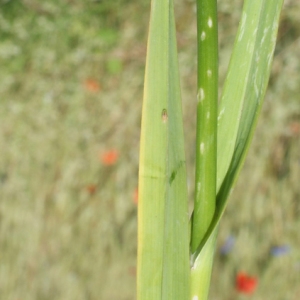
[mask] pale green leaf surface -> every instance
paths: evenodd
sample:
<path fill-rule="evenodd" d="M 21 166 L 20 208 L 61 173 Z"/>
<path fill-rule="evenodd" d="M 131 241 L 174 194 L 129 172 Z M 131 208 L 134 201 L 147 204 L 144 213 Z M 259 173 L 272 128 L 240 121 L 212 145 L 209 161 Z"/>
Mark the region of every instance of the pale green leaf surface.
<path fill-rule="evenodd" d="M 138 232 L 138 260 L 137 299 L 142 300 L 184 300 L 189 298 L 189 239 L 186 176 L 180 90 L 177 57 L 173 4 L 171 0 L 152 0 L 146 67 L 142 123 L 140 158 L 139 183 Z"/>
<path fill-rule="evenodd" d="M 260 112 L 268 81 L 275 45 L 280 13 L 283 1 L 281 0 L 272 1 L 266 0 L 246 0 L 244 4 L 242 19 L 239 27 L 224 89 L 219 113 L 218 136 L 218 154 L 217 187 L 218 189 L 216 213 L 210 227 L 210 229 L 203 242 L 197 250 L 195 256 L 195 258 L 209 239 L 210 235 L 214 235 L 217 230 L 217 226 L 224 211 L 227 199 L 244 161 L 254 130 L 259 112 Z"/>
<path fill-rule="evenodd" d="M 234 154 L 232 158 L 231 163 L 221 188 L 217 196 L 218 214 L 221 217 L 226 205 L 226 201 L 244 161 L 252 139 L 265 94 L 267 88 L 275 46 L 281 8 L 284 0 L 270 1 L 265 0 L 261 2 L 260 17 L 255 42 L 255 46 L 248 83 L 246 87 L 245 97 L 236 141 Z"/>
<path fill-rule="evenodd" d="M 218 123 L 218 131 L 217 178 L 217 190 L 218 192 L 225 177 L 231 161 L 235 148 L 237 135 L 240 122 L 243 105 L 246 94 L 247 86 L 251 78 L 251 73 L 253 62 L 255 47 L 257 47 L 256 40 L 259 28 L 260 15 L 260 10 L 261 6 L 264 1 L 258 0 L 253 1 L 245 1 L 232 55 L 228 72 L 226 78 L 219 108 Z"/>
<path fill-rule="evenodd" d="M 200 253 L 196 257 L 194 262 L 193 260 L 193 265 L 191 269 L 191 287 L 190 300 L 202 300 L 207 299 L 209 292 L 210 282 L 213 263 L 215 244 L 217 235 L 216 229 L 211 235 L 203 247 Z"/>

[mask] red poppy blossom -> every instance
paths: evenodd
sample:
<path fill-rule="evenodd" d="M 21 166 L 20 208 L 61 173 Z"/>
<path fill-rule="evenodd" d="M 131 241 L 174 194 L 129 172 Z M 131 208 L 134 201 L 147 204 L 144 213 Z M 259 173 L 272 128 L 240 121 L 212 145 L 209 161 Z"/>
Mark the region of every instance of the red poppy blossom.
<path fill-rule="evenodd" d="M 106 151 L 102 153 L 101 152 L 100 159 L 102 163 L 102 164 L 107 166 L 114 165 L 116 162 L 118 158 L 118 152 L 115 150 L 113 149 L 111 150 Z"/>
<path fill-rule="evenodd" d="M 236 289 L 241 293 L 248 294 L 252 294 L 255 290 L 257 286 L 257 279 L 254 277 L 252 277 L 242 272 L 239 272 L 236 277 Z"/>
<path fill-rule="evenodd" d="M 100 86 L 98 82 L 96 80 L 92 79 L 86 79 L 84 83 L 84 86 L 87 91 L 96 93 L 97 92 L 100 90 Z"/>
<path fill-rule="evenodd" d="M 97 188 L 95 184 L 91 184 L 87 186 L 86 185 L 86 189 L 89 194 L 92 195 L 95 193 Z"/>

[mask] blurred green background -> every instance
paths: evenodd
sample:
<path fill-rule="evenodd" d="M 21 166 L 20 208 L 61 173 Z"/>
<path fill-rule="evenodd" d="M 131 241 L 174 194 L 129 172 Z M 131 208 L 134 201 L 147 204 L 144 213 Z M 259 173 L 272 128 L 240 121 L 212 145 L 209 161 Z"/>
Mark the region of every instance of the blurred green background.
<path fill-rule="evenodd" d="M 137 201 L 136 197 L 139 153 L 139 141 L 144 69 L 150 4 L 150 0 L 102 0 L 97 1 L 85 0 L 0 0 L 0 260 L 0 300 L 135 300 Z M 214 300 L 254 299 L 293 300 L 300 299 L 300 182 L 300 57 L 300 4 L 298 0 L 285 0 L 272 72 L 262 114 L 250 152 L 221 224 L 217 245 L 210 297 Z M 196 84 L 196 39 L 195 2 L 190 0 L 176 1 L 179 59 L 181 77 L 190 201 L 193 196 Z M 224 80 L 242 7 L 242 0 L 219 0 L 220 66 L 220 91 Z M 235 288 L 235 276 L 242 271 L 256 278 L 259 284 L 253 295 L 242 295 Z M 229 238 L 235 242 L 228 251 L 223 249 Z M 275 246 L 284 246 L 286 250 L 272 255 Z"/>

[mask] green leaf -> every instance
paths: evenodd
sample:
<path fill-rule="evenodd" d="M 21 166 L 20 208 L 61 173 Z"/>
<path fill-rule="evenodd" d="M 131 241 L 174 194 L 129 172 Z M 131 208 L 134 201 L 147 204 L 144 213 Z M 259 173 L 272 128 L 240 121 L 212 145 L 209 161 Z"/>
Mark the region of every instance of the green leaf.
<path fill-rule="evenodd" d="M 275 45 L 280 13 L 283 0 L 276 0 L 272 1 L 264 0 L 246 0 L 244 4 L 242 15 L 227 75 L 219 109 L 218 124 L 218 135 L 217 190 L 218 192 L 227 173 L 238 144 L 245 143 L 245 139 L 249 135 L 238 136 L 238 132 L 242 127 L 249 132 L 254 130 L 257 114 L 260 110 L 268 82 L 271 64 Z M 250 115 L 247 120 L 243 119 L 246 115 Z M 247 110 L 250 109 L 251 113 Z"/>
<path fill-rule="evenodd" d="M 217 231 L 217 226 L 224 211 L 230 192 L 244 161 L 257 122 L 257 118 L 261 109 L 269 77 L 272 59 L 275 46 L 281 8 L 283 0 L 270 1 L 268 0 L 246 0 L 244 4 L 242 16 L 238 31 L 232 56 L 222 97 L 219 112 L 218 134 L 217 191 L 218 190 L 216 212 L 208 233 L 194 255 L 195 260 L 208 239 Z"/>
<path fill-rule="evenodd" d="M 204 300 L 208 298 L 212 270 L 214 254 L 215 245 L 217 234 L 216 229 L 211 235 L 201 250 L 201 252 L 197 255 L 193 261 L 193 264 L 191 270 L 191 290 L 190 299 L 195 300 Z"/>
<path fill-rule="evenodd" d="M 225 209 L 228 197 L 240 171 L 243 164 L 252 139 L 265 94 L 269 78 L 272 60 L 275 47 L 281 9 L 284 0 L 270 1 L 255 1 L 259 3 L 259 15 L 257 29 L 252 32 L 253 38 L 245 41 L 241 30 L 237 37 L 245 44 L 250 45 L 254 44 L 252 52 L 251 63 L 249 69 L 245 88 L 244 101 L 239 124 L 233 157 L 232 158 L 227 173 L 217 196 L 217 204 L 218 206 L 215 223 L 220 219 Z M 249 20 L 247 20 L 247 14 L 242 14 L 246 24 L 251 23 L 257 11 L 252 7 L 253 1 L 247 1 L 246 11 L 249 13 Z"/>
<path fill-rule="evenodd" d="M 177 57 L 175 27 L 173 7 L 173 2 L 168 0 L 152 0 L 147 56 L 142 119 L 141 148 L 140 153 L 138 222 L 138 264 L 137 295 L 139 300 L 177 300 L 189 299 L 189 238 L 186 175 L 182 119 L 180 87 Z"/>

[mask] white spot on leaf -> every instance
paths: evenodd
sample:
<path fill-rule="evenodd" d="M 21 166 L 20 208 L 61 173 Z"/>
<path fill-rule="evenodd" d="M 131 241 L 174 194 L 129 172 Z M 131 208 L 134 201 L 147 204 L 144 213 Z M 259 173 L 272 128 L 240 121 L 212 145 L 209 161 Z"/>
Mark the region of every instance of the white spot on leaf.
<path fill-rule="evenodd" d="M 209 68 L 209 70 L 207 70 L 207 76 L 210 77 L 212 76 L 212 72 Z"/>
<path fill-rule="evenodd" d="M 198 182 L 197 185 L 197 193 L 199 193 L 201 188 L 201 182 Z"/>
<path fill-rule="evenodd" d="M 203 88 L 200 88 L 197 96 L 198 100 L 198 102 L 202 102 L 204 100 L 205 96 L 205 94 Z"/>
<path fill-rule="evenodd" d="M 219 114 L 218 118 L 218 122 L 220 120 L 225 111 L 225 108 L 223 108 Z"/>
<path fill-rule="evenodd" d="M 203 31 L 201 34 L 201 40 L 204 41 L 206 37 L 206 33 Z"/>
<path fill-rule="evenodd" d="M 203 156 L 205 148 L 205 144 L 202 142 L 200 145 L 200 152 Z"/>
<path fill-rule="evenodd" d="M 208 21 L 208 25 L 210 29 L 213 25 L 213 23 L 211 17 L 209 17 Z"/>
<path fill-rule="evenodd" d="M 197 295 L 194 295 L 192 299 L 193 300 L 198 300 L 199 299 Z"/>
<path fill-rule="evenodd" d="M 245 29 L 245 25 L 247 17 L 247 14 L 245 13 L 243 13 L 241 22 L 240 35 L 239 33 L 238 41 L 242 41 L 241 40 L 244 34 Z"/>

